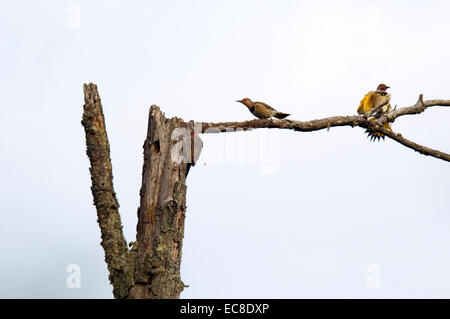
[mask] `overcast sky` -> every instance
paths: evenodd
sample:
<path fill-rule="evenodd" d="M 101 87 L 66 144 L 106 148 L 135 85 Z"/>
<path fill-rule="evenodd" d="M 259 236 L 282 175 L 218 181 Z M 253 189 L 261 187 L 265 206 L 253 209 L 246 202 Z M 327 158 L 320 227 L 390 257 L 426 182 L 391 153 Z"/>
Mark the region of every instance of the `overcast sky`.
<path fill-rule="evenodd" d="M 82 83 L 96 82 L 102 99 L 111 148 L 114 178 L 127 242 L 135 239 L 143 156 L 142 147 L 146 134 L 149 105 L 158 104 L 167 116 L 199 121 L 241 121 L 253 118 L 246 108 L 234 100 L 246 97 L 265 102 L 301 121 L 336 115 L 354 115 L 362 96 L 383 81 L 391 87 L 392 105 L 411 106 L 423 92 L 425 99 L 450 99 L 450 1 L 76 1 L 2 1 L 0 5 L 0 84 L 2 100 L 0 111 L 0 149 L 3 154 L 0 167 L 0 237 L 2 256 L 0 279 L 0 298 L 113 298 L 90 189 L 89 165 L 81 121 L 83 98 Z M 198 164 L 189 172 L 185 232 L 181 270 L 182 280 L 188 285 L 181 298 L 426 298 L 431 297 L 450 298 L 450 166 L 446 161 L 425 157 L 390 140 L 371 143 L 360 128 L 345 127 L 309 133 L 268 130 L 203 136 L 204 148 Z M 450 153 L 450 109 L 435 107 L 418 116 L 401 117 L 392 125 L 394 130 L 419 143 Z M 68 265 L 79 265 L 81 288 L 67 288 Z"/>

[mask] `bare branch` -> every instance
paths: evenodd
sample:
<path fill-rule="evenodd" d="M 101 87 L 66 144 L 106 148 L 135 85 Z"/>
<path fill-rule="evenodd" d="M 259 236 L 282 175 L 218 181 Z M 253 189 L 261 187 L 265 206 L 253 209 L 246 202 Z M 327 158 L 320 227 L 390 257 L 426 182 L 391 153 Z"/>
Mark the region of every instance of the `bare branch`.
<path fill-rule="evenodd" d="M 395 133 L 381 127 L 376 128 L 376 130 L 384 134 L 390 138 L 405 146 L 414 150 L 424 155 L 431 156 L 445 161 L 450 162 L 450 154 L 445 153 L 425 146 L 416 143 L 405 138 L 399 133 Z"/>
<path fill-rule="evenodd" d="M 423 101 L 423 95 L 421 94 L 416 104 L 409 107 L 397 108 L 375 120 L 369 120 L 362 116 L 337 116 L 307 121 L 268 119 L 258 119 L 249 121 L 237 122 L 201 123 L 201 133 L 214 133 L 231 131 L 229 129 L 243 129 L 245 130 L 257 128 L 267 128 L 290 129 L 290 130 L 307 132 L 325 129 L 332 127 L 343 126 L 349 126 L 353 127 L 358 126 L 366 129 L 370 127 L 372 130 L 380 132 L 399 143 L 424 155 L 432 156 L 442 160 L 450 162 L 450 155 L 446 153 L 426 147 L 411 141 L 403 137 L 399 134 L 386 130 L 381 126 L 387 121 L 392 122 L 397 118 L 401 116 L 408 115 L 420 114 L 426 109 L 433 106 L 450 106 L 450 100 L 439 100 L 439 99 Z"/>
<path fill-rule="evenodd" d="M 296 131 L 301 131 L 305 132 L 314 131 L 336 126 L 353 126 L 369 127 L 369 121 L 362 116 L 337 116 L 308 121 L 300 121 L 285 119 L 286 120 L 270 119 L 257 119 L 249 121 L 237 122 L 202 123 L 202 133 L 212 133 L 225 132 L 229 129 L 244 129 L 244 130 L 256 128 L 269 128 L 290 129 Z"/>
<path fill-rule="evenodd" d="M 398 117 L 406 115 L 413 115 L 420 114 L 428 108 L 434 106 L 450 106 L 450 100 L 444 100 L 438 99 L 423 101 L 423 94 L 420 94 L 419 98 L 415 105 L 401 108 L 394 110 L 390 112 L 384 116 L 380 117 L 379 122 L 383 122 L 387 120 L 393 122 Z"/>

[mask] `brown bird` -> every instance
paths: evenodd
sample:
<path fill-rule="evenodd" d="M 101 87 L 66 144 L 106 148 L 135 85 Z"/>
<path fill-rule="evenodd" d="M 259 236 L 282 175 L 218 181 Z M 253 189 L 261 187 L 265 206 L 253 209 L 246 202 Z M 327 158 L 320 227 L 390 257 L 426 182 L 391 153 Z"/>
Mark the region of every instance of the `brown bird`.
<path fill-rule="evenodd" d="M 270 106 L 265 103 L 261 102 L 254 102 L 248 98 L 244 98 L 244 99 L 235 101 L 241 103 L 245 105 L 249 109 L 252 114 L 258 118 L 263 119 L 274 117 L 278 119 L 283 119 L 290 115 L 290 114 L 280 112 L 276 110 Z"/>
<path fill-rule="evenodd" d="M 357 110 L 358 114 L 362 114 L 370 120 L 377 118 L 391 110 L 391 105 L 389 104 L 391 96 L 391 94 L 387 93 L 388 86 L 384 84 L 379 84 L 376 91 L 371 91 L 367 93 L 361 101 L 359 106 Z M 366 131 L 372 140 L 379 140 L 380 138 L 384 138 L 384 134 L 368 129 Z M 387 122 L 382 126 L 386 129 L 392 131 L 390 124 Z"/>

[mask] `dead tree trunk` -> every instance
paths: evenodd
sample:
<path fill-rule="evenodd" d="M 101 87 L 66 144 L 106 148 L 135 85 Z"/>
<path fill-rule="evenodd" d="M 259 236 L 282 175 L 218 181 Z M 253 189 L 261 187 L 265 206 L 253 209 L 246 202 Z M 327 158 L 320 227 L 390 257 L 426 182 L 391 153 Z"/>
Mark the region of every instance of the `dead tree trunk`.
<path fill-rule="evenodd" d="M 180 269 L 186 205 L 186 177 L 191 164 L 191 154 L 188 141 L 192 140 L 185 122 L 178 118 L 167 119 L 157 106 L 153 105 L 150 109 L 147 138 L 144 144 L 144 162 L 143 169 L 140 207 L 138 211 L 137 238 L 138 245 L 136 263 L 135 284 L 130 291 L 130 298 L 178 298 L 184 287 L 180 277 Z"/>
<path fill-rule="evenodd" d="M 118 211 L 119 206 L 113 186 L 112 167 L 110 157 L 110 150 L 100 98 L 96 86 L 92 84 L 88 85 L 84 85 L 84 94 L 85 100 L 83 118 L 81 123 L 85 129 L 87 152 L 91 165 L 90 171 L 91 175 L 92 185 L 91 189 L 95 203 L 102 239 L 101 244 L 105 253 L 105 260 L 108 266 L 110 283 L 113 285 L 113 291 L 115 298 L 125 298 L 128 294 L 129 287 L 133 285 L 133 263 L 129 257 L 132 257 L 127 248 L 127 244 L 123 235 L 121 219 Z"/>
<path fill-rule="evenodd" d="M 184 287 L 180 277 L 180 268 L 186 204 L 186 177 L 190 167 L 199 156 L 202 144 L 198 136 L 194 136 L 189 132 L 194 132 L 194 122 L 187 123 L 178 118 L 167 119 L 157 106 L 151 106 L 150 111 L 147 137 L 144 144 L 144 158 L 140 206 L 138 210 L 137 239 L 135 243 L 130 243 L 131 249 L 127 248 L 122 230 L 122 226 L 112 180 L 112 171 L 108 141 L 102 108 L 97 88 L 94 84 L 84 85 L 85 101 L 82 123 L 85 129 L 88 156 L 91 163 L 92 192 L 97 210 L 98 220 L 101 231 L 102 242 L 115 298 L 178 298 Z"/>

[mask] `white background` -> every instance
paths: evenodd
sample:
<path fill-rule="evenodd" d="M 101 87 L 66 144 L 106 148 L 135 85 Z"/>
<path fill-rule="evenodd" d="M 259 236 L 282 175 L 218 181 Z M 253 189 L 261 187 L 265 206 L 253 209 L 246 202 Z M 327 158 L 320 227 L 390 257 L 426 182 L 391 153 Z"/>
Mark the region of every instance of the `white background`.
<path fill-rule="evenodd" d="M 450 99 L 449 1 L 218 1 L 2 1 L 0 5 L 0 148 L 1 152 L 0 179 L 1 247 L 0 298 L 113 298 L 90 189 L 89 163 L 85 151 L 84 132 L 80 123 L 83 103 L 82 83 L 92 82 L 99 85 L 111 147 L 114 178 L 126 240 L 134 241 L 142 166 L 142 146 L 145 139 L 149 105 L 158 104 L 167 115 L 195 121 L 232 121 L 253 119 L 246 107 L 233 101 L 246 97 L 273 105 L 298 120 L 354 114 L 362 96 L 382 82 L 391 86 L 393 106 L 413 105 L 421 92 L 426 98 Z M 359 128 L 344 127 L 310 133 L 269 130 L 205 136 L 202 156 L 188 176 L 187 213 L 181 270 L 182 280 L 190 286 L 182 293 L 181 298 L 337 298 L 450 297 L 450 258 L 449 163 L 426 157 L 389 140 L 372 144 Z M 394 130 L 419 143 L 450 153 L 450 109 L 435 107 L 418 116 L 402 117 L 393 124 Z M 267 158 L 259 153 L 256 163 L 236 163 L 235 141 L 244 141 L 249 150 L 255 141 L 267 141 L 274 147 L 268 158 L 275 169 L 268 173 L 262 169 Z M 66 287 L 67 268 L 71 263 L 81 266 L 81 289 Z M 369 270 L 378 269 L 378 288 L 371 288 Z M 220 151 L 234 155 L 220 163 Z"/>

